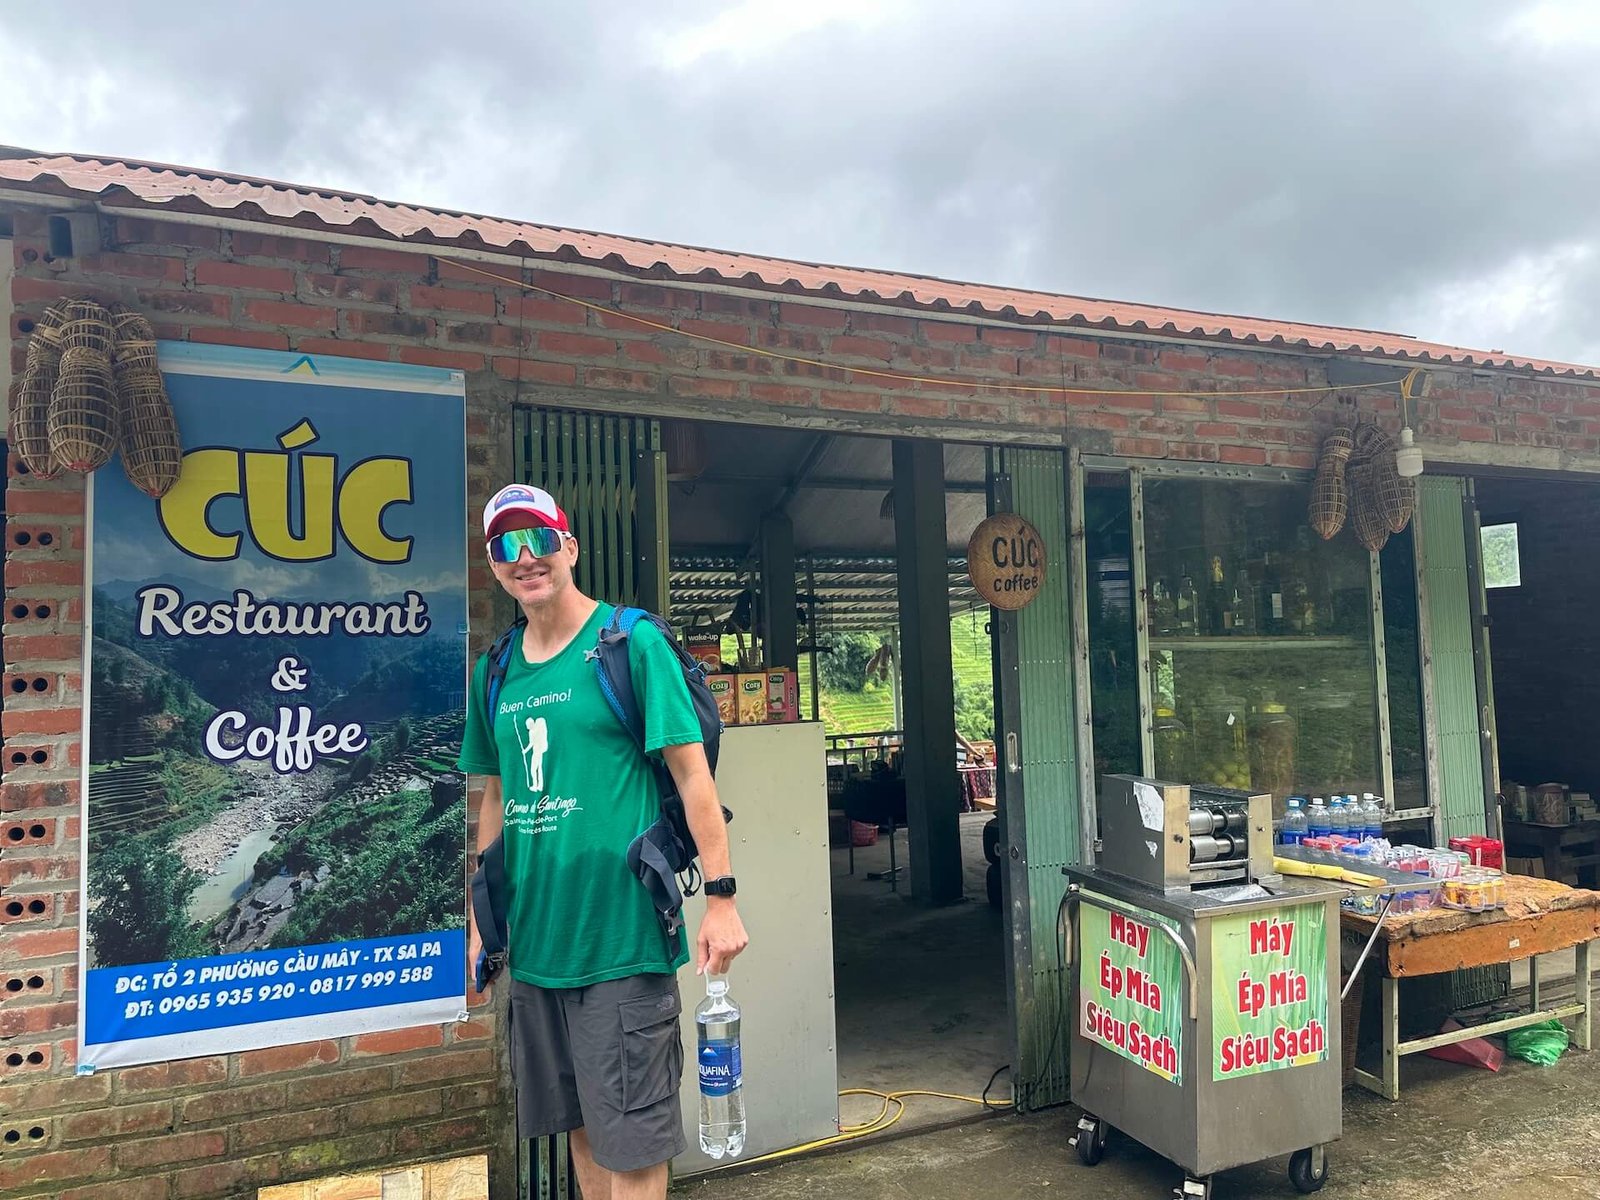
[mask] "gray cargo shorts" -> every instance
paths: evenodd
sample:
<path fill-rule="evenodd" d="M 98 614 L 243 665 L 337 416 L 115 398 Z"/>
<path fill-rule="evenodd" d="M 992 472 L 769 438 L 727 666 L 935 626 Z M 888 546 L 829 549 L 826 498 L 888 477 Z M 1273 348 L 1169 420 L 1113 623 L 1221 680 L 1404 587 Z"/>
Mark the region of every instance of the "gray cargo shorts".
<path fill-rule="evenodd" d="M 519 1137 L 532 1139 L 584 1127 L 596 1163 L 611 1171 L 633 1171 L 666 1161 L 687 1150 L 678 1095 L 684 1056 L 679 1024 L 681 1004 L 676 975 L 644 974 L 573 989 L 545 989 L 510 978 L 510 1058 L 515 1085 Z"/>

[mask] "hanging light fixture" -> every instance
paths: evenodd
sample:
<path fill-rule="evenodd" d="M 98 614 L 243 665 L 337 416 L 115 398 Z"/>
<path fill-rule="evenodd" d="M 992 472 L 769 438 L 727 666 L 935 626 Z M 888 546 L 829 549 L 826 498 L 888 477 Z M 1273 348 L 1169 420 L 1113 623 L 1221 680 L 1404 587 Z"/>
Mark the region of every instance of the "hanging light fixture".
<path fill-rule="evenodd" d="M 1411 426 L 1409 405 L 1412 398 L 1412 390 L 1421 375 L 1421 394 L 1427 394 L 1430 381 L 1429 376 L 1419 368 L 1412 368 L 1400 383 L 1402 426 L 1395 458 L 1396 471 L 1403 478 L 1413 478 L 1421 475 L 1425 469 L 1422 450 L 1415 445 L 1414 431 Z"/>

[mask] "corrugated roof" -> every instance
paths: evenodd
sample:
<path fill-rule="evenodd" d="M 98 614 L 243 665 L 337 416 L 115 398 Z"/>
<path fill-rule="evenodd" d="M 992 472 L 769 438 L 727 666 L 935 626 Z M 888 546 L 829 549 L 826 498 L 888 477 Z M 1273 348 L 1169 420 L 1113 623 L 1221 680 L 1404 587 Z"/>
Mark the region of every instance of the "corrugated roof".
<path fill-rule="evenodd" d="M 1184 310 L 1015 289 L 899 273 L 777 259 L 388 202 L 369 196 L 162 164 L 0 147 L 0 188 L 95 199 L 104 205 L 221 214 L 239 219 L 425 244 L 434 247 L 485 250 L 606 267 L 643 276 L 715 281 L 783 293 L 878 303 L 1085 329 L 1151 334 L 1238 344 L 1387 357 L 1412 362 L 1518 369 L 1571 377 L 1597 378 L 1596 368 L 1429 342 L 1400 334 Z"/>

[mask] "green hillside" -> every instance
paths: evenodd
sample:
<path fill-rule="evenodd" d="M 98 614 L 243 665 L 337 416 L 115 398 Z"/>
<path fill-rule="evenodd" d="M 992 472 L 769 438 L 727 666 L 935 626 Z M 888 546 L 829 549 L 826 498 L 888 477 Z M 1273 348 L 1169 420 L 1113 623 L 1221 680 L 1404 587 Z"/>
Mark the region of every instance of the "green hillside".
<path fill-rule="evenodd" d="M 988 739 L 993 737 L 993 701 L 989 635 L 984 631 L 987 615 L 981 609 L 975 620 L 972 614 L 963 614 L 951 619 L 952 670 L 957 684 L 957 728 L 968 738 Z M 834 653 L 834 671 L 824 661 L 821 715 L 828 733 L 874 732 L 894 728 L 892 691 L 889 682 L 869 681 L 855 688 L 840 686 L 841 677 L 854 679 L 853 664 L 839 661 L 851 648 L 841 640 Z M 802 713 L 809 715 L 809 680 L 802 680 Z M 867 635 L 868 654 L 887 635 Z"/>

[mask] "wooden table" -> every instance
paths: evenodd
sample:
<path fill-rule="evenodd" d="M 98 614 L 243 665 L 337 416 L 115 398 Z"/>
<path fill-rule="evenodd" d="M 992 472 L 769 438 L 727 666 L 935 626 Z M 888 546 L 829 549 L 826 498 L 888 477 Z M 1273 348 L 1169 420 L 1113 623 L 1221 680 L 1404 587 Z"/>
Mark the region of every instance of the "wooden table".
<path fill-rule="evenodd" d="M 1572 1040 L 1583 1050 L 1591 1049 L 1591 944 L 1600 934 L 1600 892 L 1573 889 L 1557 881 L 1506 875 L 1506 908 L 1485 914 L 1437 908 L 1418 913 L 1391 914 L 1383 923 L 1369 961 L 1377 963 L 1382 973 L 1382 1056 L 1381 1077 L 1358 1069 L 1354 1076 L 1360 1085 L 1392 1101 L 1399 1097 L 1399 1065 L 1401 1057 L 1491 1034 L 1502 1033 L 1552 1019 L 1581 1018 Z M 1531 1009 L 1527 1013 L 1477 1026 L 1403 1042 L 1399 1041 L 1399 980 L 1530 959 Z M 1573 1002 L 1546 1009 L 1541 1005 L 1538 956 L 1576 947 L 1576 995 Z M 1341 915 L 1346 934 L 1364 944 L 1377 925 L 1377 919 L 1344 910 Z"/>
<path fill-rule="evenodd" d="M 1581 878 L 1580 869 L 1600 866 L 1600 821 L 1584 821 L 1561 825 L 1550 825 L 1506 819 L 1502 822 L 1506 854 L 1521 857 L 1539 857 L 1543 860 L 1545 877 L 1558 881 L 1570 872 Z M 1580 848 L 1588 848 L 1582 853 L 1569 853 Z"/>

